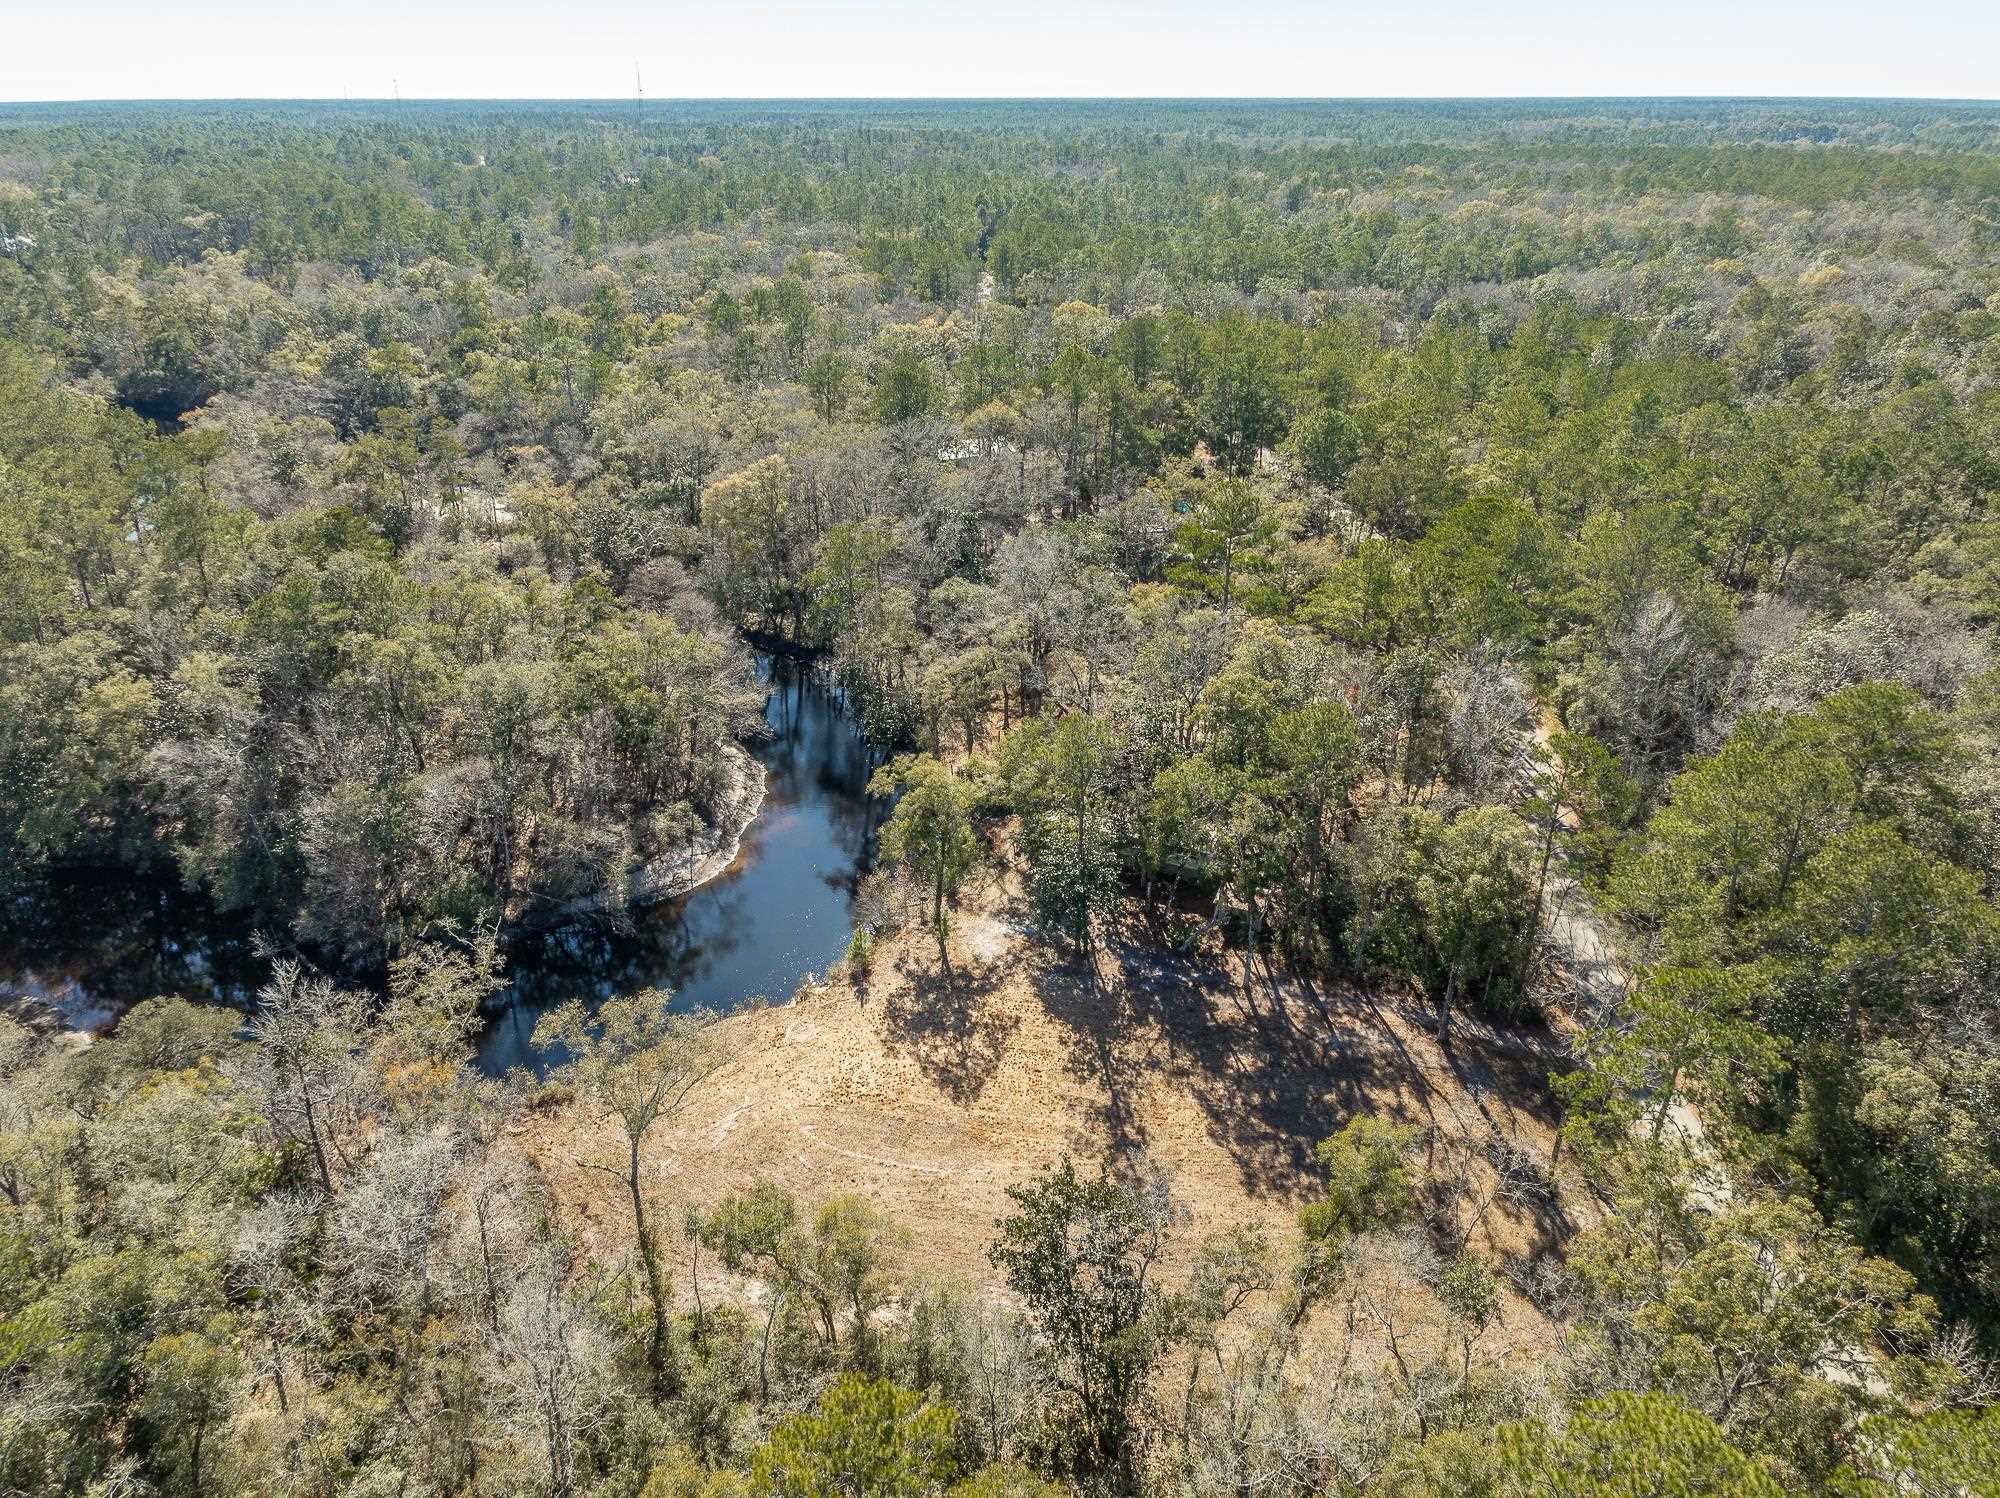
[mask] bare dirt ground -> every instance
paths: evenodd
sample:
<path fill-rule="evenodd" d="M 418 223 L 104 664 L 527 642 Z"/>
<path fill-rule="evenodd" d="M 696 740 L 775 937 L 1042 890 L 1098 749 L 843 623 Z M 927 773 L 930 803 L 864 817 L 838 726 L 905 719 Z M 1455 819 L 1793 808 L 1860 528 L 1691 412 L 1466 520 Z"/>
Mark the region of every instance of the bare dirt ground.
<path fill-rule="evenodd" d="M 1460 1020 L 1447 1051 L 1413 1015 L 1386 1001 L 1269 972 L 1246 995 L 1236 954 L 1178 957 L 1141 930 L 1115 934 L 1090 964 L 1031 934 L 1015 881 L 1002 875 L 966 899 L 956 915 L 948 969 L 926 931 L 882 941 L 866 974 L 840 973 L 788 1004 L 724 1020 L 734 1056 L 678 1120 L 655 1131 L 645 1161 L 655 1192 L 672 1203 L 706 1203 L 761 1176 L 781 1182 L 806 1203 L 857 1192 L 909 1227 L 913 1269 L 965 1277 L 991 1290 L 996 1278 L 984 1255 L 995 1221 L 1010 1209 L 1004 1189 L 1069 1153 L 1083 1166 L 1141 1153 L 1169 1171 L 1189 1219 L 1175 1241 L 1180 1263 L 1203 1234 L 1240 1222 L 1265 1222 L 1277 1243 L 1314 1185 L 1313 1146 L 1354 1116 L 1367 1112 L 1435 1130 L 1432 1148 L 1473 1156 L 1471 1194 L 1482 1192 L 1480 1152 L 1502 1142 L 1546 1163 L 1554 1125 L 1545 1083 L 1554 1061 L 1546 1034 Z M 576 1223 L 606 1256 L 624 1253 L 630 1230 L 616 1182 L 576 1162 L 618 1158 L 604 1126 L 571 1108 L 536 1118 L 527 1142 Z M 1548 1248 L 1567 1229 L 1558 1204 L 1496 1208 L 1470 1244 L 1496 1264 Z"/>

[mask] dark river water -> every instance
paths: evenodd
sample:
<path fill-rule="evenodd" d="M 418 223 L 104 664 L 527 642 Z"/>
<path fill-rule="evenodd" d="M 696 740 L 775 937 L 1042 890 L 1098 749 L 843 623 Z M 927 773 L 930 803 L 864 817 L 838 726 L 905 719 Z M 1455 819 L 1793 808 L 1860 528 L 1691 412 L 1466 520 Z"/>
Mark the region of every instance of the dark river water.
<path fill-rule="evenodd" d="M 529 1041 L 535 1022 L 546 1009 L 575 996 L 589 1001 L 649 987 L 672 989 L 674 1008 L 706 1007 L 726 1012 L 756 998 L 783 1002 L 806 976 L 821 973 L 846 950 L 853 929 L 852 904 L 856 881 L 869 865 L 883 806 L 864 795 L 873 768 L 866 745 L 834 693 L 815 672 L 780 658 L 759 656 L 759 671 L 772 687 L 764 715 L 772 736 L 754 751 L 769 773 L 763 808 L 745 835 L 740 856 L 728 872 L 680 899 L 632 913 L 626 930 L 598 924 L 566 927 L 528 940 L 515 950 L 511 988 L 500 997 L 479 1046 L 478 1065 L 490 1075 L 539 1061 Z"/>
<path fill-rule="evenodd" d="M 869 751 L 835 693 L 811 668 L 760 653 L 756 668 L 771 688 L 764 715 L 771 735 L 752 750 L 768 771 L 766 797 L 730 870 L 686 896 L 634 911 L 621 922 L 586 921 L 518 940 L 509 953 L 509 985 L 490 1004 L 476 1059 L 487 1074 L 545 1064 L 529 1043 L 534 1024 L 545 1010 L 574 996 L 588 1003 L 648 987 L 672 990 L 674 1008 L 703 1006 L 726 1012 L 757 998 L 780 1002 L 842 955 L 851 936 L 854 887 L 872 857 L 876 830 L 886 807 L 864 795 L 872 767 Z M 96 1028 L 136 1001 L 163 992 L 246 1007 L 269 973 L 244 922 L 216 914 L 170 879 L 162 883 L 78 881 L 43 904 L 13 912 L 0 939 L 0 992 L 25 990 L 59 1009 L 73 1026 Z"/>

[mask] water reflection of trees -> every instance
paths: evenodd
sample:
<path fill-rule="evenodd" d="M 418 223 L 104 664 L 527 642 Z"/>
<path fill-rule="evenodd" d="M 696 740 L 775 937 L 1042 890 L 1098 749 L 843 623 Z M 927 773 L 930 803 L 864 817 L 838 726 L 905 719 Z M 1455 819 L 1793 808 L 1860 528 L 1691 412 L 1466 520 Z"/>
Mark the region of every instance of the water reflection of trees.
<path fill-rule="evenodd" d="M 526 1043 L 538 1013 L 573 996 L 596 1001 L 644 987 L 671 988 L 680 1004 L 729 1009 L 754 996 L 785 999 L 807 973 L 822 970 L 838 954 L 851 931 L 851 906 L 860 877 L 870 863 L 885 807 L 867 797 L 864 790 L 878 762 L 848 716 L 836 689 L 807 664 L 765 656 L 758 670 L 771 689 L 764 716 L 770 734 L 755 750 L 769 773 L 764 810 L 746 834 L 738 867 L 688 896 L 610 921 L 595 921 L 544 934 L 529 952 L 517 953 L 510 984 L 481 1047 L 482 1065 L 490 1072 L 536 1062 Z"/>

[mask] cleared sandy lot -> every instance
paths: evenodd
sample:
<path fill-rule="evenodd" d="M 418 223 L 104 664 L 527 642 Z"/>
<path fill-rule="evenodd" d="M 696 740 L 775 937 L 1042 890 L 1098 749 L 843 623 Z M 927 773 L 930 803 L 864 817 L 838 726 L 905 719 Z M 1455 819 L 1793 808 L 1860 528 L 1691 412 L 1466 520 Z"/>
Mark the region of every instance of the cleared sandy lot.
<path fill-rule="evenodd" d="M 1439 1150 L 1504 1143 L 1546 1162 L 1552 1137 L 1545 1082 L 1554 1061 L 1544 1034 L 1461 1023 L 1446 1053 L 1416 1018 L 1390 1002 L 1274 976 L 1244 995 L 1234 956 L 1174 957 L 1137 932 L 1115 938 L 1087 965 L 1029 933 L 1015 882 L 997 876 L 957 914 L 948 969 L 925 932 L 882 942 L 866 974 L 839 974 L 790 1003 L 724 1020 L 734 1056 L 677 1123 L 657 1130 L 645 1159 L 655 1193 L 670 1204 L 707 1202 L 762 1175 L 782 1183 L 807 1202 L 853 1191 L 894 1215 L 911 1230 L 912 1268 L 995 1283 L 984 1253 L 995 1220 L 1009 1209 L 1004 1189 L 1068 1152 L 1082 1163 L 1144 1155 L 1169 1171 L 1188 1220 L 1176 1241 L 1178 1259 L 1205 1233 L 1239 1222 L 1265 1221 L 1278 1239 L 1313 1186 L 1313 1145 L 1359 1112 L 1435 1127 Z M 567 1109 L 536 1117 L 529 1140 L 535 1156 L 600 1253 L 623 1253 L 629 1234 L 625 1203 L 612 1180 L 575 1162 L 617 1157 L 604 1125 Z M 1495 1263 L 1550 1247 L 1565 1231 L 1560 1206 L 1497 1210 L 1471 1242 Z"/>

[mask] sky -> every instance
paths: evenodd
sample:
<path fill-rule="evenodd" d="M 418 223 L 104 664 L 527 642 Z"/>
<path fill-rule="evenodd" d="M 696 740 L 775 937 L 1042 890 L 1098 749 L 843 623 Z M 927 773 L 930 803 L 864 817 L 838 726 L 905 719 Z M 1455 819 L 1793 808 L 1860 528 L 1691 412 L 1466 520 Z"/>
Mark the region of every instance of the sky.
<path fill-rule="evenodd" d="M 839 97 L 1342 97 L 1736 95 L 1992 98 L 2000 94 L 2000 0 L 1733 0 L 1513 0 L 1505 5 L 1464 0 L 1211 0 L 1037 0 L 983 4 L 962 0 L 538 0 L 0 0 L 0 100 L 191 98 L 572 98 L 631 98 L 636 63 L 648 98 Z"/>

